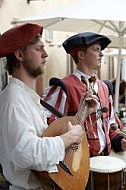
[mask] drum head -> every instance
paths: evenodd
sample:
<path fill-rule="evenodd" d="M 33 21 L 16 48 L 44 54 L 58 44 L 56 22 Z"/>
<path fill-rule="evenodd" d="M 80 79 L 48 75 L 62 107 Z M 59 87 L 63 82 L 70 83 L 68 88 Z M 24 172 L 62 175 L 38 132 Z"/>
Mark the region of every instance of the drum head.
<path fill-rule="evenodd" d="M 122 160 L 121 159 L 109 156 L 98 156 L 90 158 L 90 171 L 93 171 L 101 173 L 113 173 L 119 171 L 120 171 L 125 168 L 125 162 Z"/>

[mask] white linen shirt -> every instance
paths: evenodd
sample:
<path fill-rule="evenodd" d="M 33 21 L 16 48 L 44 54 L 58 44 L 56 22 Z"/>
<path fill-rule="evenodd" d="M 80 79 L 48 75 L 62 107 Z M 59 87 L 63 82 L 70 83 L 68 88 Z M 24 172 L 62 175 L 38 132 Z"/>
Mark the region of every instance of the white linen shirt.
<path fill-rule="evenodd" d="M 17 189 L 34 189 L 40 187 L 41 185 L 32 175 L 32 180 L 30 180 L 31 173 L 31 169 L 40 171 L 44 170 L 50 172 L 57 172 L 56 164 L 63 160 L 65 155 L 65 147 L 63 141 L 59 136 L 55 137 L 45 137 L 41 138 L 44 131 L 48 126 L 47 125 L 46 118 L 42 107 L 40 103 L 40 98 L 35 91 L 31 89 L 22 82 L 15 78 L 11 78 L 9 83 L 7 87 L 1 92 L 0 97 L 0 162 L 3 167 L 3 172 L 7 180 Z M 15 188 L 10 187 L 14 190 Z"/>

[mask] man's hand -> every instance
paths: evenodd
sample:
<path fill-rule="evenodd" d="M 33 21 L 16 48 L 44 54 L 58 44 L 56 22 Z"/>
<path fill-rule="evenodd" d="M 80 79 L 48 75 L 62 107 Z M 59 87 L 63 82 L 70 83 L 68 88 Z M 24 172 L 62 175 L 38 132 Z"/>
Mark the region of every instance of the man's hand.
<path fill-rule="evenodd" d="M 123 151 L 126 151 L 126 136 L 122 139 L 121 143 L 121 147 Z"/>
<path fill-rule="evenodd" d="M 89 103 L 88 106 L 88 114 L 90 114 L 96 111 L 98 103 L 98 97 L 95 95 L 90 95 L 90 96 L 85 98 L 85 100 Z"/>
<path fill-rule="evenodd" d="M 64 142 L 65 146 L 65 148 L 67 148 L 71 145 L 75 143 L 78 144 L 82 141 L 83 135 L 83 130 L 81 126 L 77 124 L 78 125 L 72 125 L 71 122 L 68 122 L 68 131 L 65 133 L 61 135 L 60 136 Z"/>
<path fill-rule="evenodd" d="M 87 115 L 92 114 L 90 113 L 96 112 L 98 103 L 98 97 L 95 95 L 86 96 L 86 92 L 84 95 L 83 93 L 80 103 L 80 107 L 85 98 L 85 101 L 89 102 L 88 103 Z"/>

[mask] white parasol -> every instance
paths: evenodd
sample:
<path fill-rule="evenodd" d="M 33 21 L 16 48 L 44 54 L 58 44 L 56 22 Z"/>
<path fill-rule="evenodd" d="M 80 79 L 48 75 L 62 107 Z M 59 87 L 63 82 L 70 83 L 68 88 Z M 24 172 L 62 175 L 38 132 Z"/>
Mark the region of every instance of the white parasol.
<path fill-rule="evenodd" d="M 121 53 L 122 48 L 123 44 L 123 37 L 126 32 L 126 0 L 103 0 L 105 1 L 97 0 L 83 0 L 83 1 L 72 5 L 55 10 L 39 15 L 37 15 L 17 21 L 18 23 L 29 22 L 41 24 L 43 27 L 47 29 L 61 31 L 74 32 L 76 33 L 84 31 L 89 31 L 96 32 L 108 35 L 113 35 L 117 34 L 119 39 L 118 50 L 118 56 L 117 75 L 116 80 L 115 101 L 115 110 L 118 111 L 118 98 L 120 75 Z"/>

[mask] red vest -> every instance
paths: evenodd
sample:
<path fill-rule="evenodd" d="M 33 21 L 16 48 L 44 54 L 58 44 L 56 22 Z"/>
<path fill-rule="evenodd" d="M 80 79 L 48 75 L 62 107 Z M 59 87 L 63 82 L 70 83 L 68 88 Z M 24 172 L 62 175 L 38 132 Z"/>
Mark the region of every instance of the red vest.
<path fill-rule="evenodd" d="M 67 88 L 68 97 L 67 98 L 65 113 L 68 116 L 74 116 L 77 112 L 79 107 L 80 101 L 82 94 L 86 92 L 86 86 L 74 75 L 72 74 L 68 76 L 64 78 L 63 77 L 63 82 L 64 82 Z M 101 106 L 102 107 L 106 107 L 108 108 L 108 112 L 107 113 L 103 113 L 102 118 L 103 126 L 103 130 L 105 133 L 107 145 L 106 143 L 106 149 L 107 153 L 109 153 L 111 148 L 111 140 L 119 133 L 116 131 L 111 130 L 108 122 L 109 122 L 109 117 L 111 112 L 111 108 L 109 100 L 109 91 L 107 85 L 103 82 L 99 80 L 98 81 L 98 95 Z M 98 138 L 97 122 L 90 131 L 87 136 L 89 145 L 90 153 L 93 155 L 97 155 L 100 149 L 100 142 Z M 96 114 L 94 113 L 87 117 L 84 123 L 85 131 L 87 131 L 90 127 L 93 122 L 96 121 Z M 59 94 L 55 107 L 58 110 L 61 101 L 63 90 L 61 89 L 59 93 Z M 48 95 L 48 98 L 50 94 L 51 95 L 56 88 L 58 86 L 52 86 L 52 87 Z M 49 123 L 53 121 L 55 117 L 55 116 L 53 113 L 49 120 Z M 122 126 L 122 125 L 115 113 L 116 120 L 118 123 L 121 128 Z"/>

